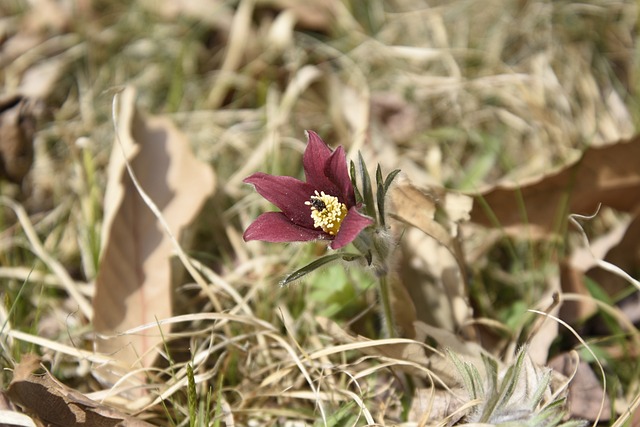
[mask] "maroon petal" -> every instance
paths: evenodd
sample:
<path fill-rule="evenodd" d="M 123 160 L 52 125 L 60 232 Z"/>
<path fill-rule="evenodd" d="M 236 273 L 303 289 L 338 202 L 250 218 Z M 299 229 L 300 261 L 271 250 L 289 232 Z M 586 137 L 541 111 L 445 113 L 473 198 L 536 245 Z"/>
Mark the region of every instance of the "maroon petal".
<path fill-rule="evenodd" d="M 361 214 L 357 211 L 356 207 L 349 208 L 349 210 L 341 225 L 339 230 L 333 241 L 330 245 L 331 249 L 338 249 L 352 242 L 364 228 L 373 224 L 373 220 L 370 218 Z"/>
<path fill-rule="evenodd" d="M 279 208 L 289 221 L 302 226 L 313 229 L 313 221 L 311 218 L 311 211 L 309 206 L 305 204 L 314 193 L 315 188 L 304 182 L 292 177 L 286 176 L 275 176 L 259 172 L 244 179 L 245 183 L 253 184 L 259 194 Z"/>
<path fill-rule="evenodd" d="M 322 231 L 307 228 L 294 224 L 281 212 L 268 212 L 260 215 L 246 230 L 243 235 L 244 241 L 258 240 L 270 242 L 289 242 L 308 241 L 322 239 L 326 238 L 328 235 Z"/>
<path fill-rule="evenodd" d="M 338 196 L 337 191 L 339 190 L 331 180 L 325 175 L 325 167 L 332 154 L 331 150 L 321 138 L 314 131 L 307 131 L 308 143 L 303 156 L 303 164 L 306 180 L 314 189 L 321 191 L 334 196 Z"/>
<path fill-rule="evenodd" d="M 339 146 L 331 155 L 327 161 L 324 172 L 338 189 L 339 190 L 338 197 L 343 202 L 350 208 L 355 204 L 355 197 L 353 185 L 350 178 L 347 166 L 346 155 L 342 146 Z"/>

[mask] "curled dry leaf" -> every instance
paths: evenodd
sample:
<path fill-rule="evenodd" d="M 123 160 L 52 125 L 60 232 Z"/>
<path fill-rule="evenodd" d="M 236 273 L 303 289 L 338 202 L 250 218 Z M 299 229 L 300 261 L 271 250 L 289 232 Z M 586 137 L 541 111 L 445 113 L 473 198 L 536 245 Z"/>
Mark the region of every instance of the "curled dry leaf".
<path fill-rule="evenodd" d="M 475 201 L 471 216 L 471 221 L 487 226 L 503 227 L 508 232 L 517 233 L 524 225 L 532 226 L 532 231 L 543 235 L 564 230 L 568 214 L 590 215 L 594 213 L 600 204 L 625 212 L 631 212 L 640 205 L 640 169 L 637 164 L 640 157 L 640 135 L 610 145 L 587 148 L 578 160 L 550 174 L 533 179 L 529 182 L 516 184 L 501 184 L 474 196 Z"/>
<path fill-rule="evenodd" d="M 171 316 L 171 276 L 170 259 L 173 253 L 173 243 L 137 190 L 126 168 L 123 148 L 127 160 L 141 187 L 156 205 L 174 236 L 179 237 L 182 231 L 194 218 L 214 189 L 214 176 L 210 166 L 196 159 L 185 136 L 167 118 L 144 116 L 135 106 L 135 89 L 129 87 L 121 94 L 120 111 L 117 130 L 120 138 L 114 144 L 108 172 L 108 180 L 104 202 L 105 208 L 100 266 L 96 282 L 94 327 L 98 333 L 110 335 Z M 98 351 L 111 353 L 127 367 L 134 365 L 147 367 L 151 365 L 156 355 L 153 349 L 163 340 L 159 328 L 149 332 L 98 340 Z M 162 328 L 164 334 L 169 330 Z"/>
<path fill-rule="evenodd" d="M 43 375 L 36 375 L 32 372 L 41 367 L 37 356 L 28 354 L 23 356 L 23 360 L 16 368 L 7 393 L 10 399 L 48 425 L 70 427 L 88 426 L 97 427 L 149 427 L 152 425 L 92 400 L 81 393 L 64 385 L 57 380 L 46 370 Z"/>

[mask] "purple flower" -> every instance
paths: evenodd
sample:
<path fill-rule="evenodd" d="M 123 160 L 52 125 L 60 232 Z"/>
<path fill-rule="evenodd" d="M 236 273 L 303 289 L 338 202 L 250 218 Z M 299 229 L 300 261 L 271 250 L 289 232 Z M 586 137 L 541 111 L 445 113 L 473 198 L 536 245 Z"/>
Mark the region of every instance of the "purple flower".
<path fill-rule="evenodd" d="M 245 231 L 243 237 L 245 241 L 258 240 L 273 242 L 311 241 L 321 239 L 332 240 L 330 248 L 338 249 L 352 242 L 362 230 L 373 223 L 373 219 L 358 213 L 353 185 L 348 172 L 345 151 L 341 146 L 333 152 L 315 132 L 307 131 L 308 144 L 303 156 L 303 164 L 306 182 L 287 176 L 275 176 L 258 172 L 245 179 L 245 183 L 253 184 L 259 194 L 279 208 L 282 212 L 269 212 L 261 214 Z"/>

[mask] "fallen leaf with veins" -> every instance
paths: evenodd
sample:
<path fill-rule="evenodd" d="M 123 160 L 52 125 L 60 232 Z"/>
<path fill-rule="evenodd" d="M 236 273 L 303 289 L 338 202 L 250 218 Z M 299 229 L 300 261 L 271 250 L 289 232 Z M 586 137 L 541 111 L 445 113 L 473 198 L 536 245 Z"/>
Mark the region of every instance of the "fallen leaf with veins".
<path fill-rule="evenodd" d="M 122 362 L 124 368 L 151 366 L 156 357 L 155 347 L 161 343 L 169 328 L 157 328 L 133 335 L 112 336 L 126 330 L 172 316 L 171 259 L 173 252 L 172 241 L 139 193 L 126 168 L 123 150 L 134 174 L 143 190 L 157 206 L 176 239 L 196 216 L 206 199 L 213 193 L 215 180 L 210 166 L 196 159 L 185 136 L 167 118 L 146 116 L 135 107 L 135 90 L 129 86 L 121 95 L 118 125 L 119 139 L 114 144 L 108 171 L 101 254 L 94 301 L 94 327 L 98 333 L 112 337 L 97 339 L 98 350 L 112 355 Z"/>

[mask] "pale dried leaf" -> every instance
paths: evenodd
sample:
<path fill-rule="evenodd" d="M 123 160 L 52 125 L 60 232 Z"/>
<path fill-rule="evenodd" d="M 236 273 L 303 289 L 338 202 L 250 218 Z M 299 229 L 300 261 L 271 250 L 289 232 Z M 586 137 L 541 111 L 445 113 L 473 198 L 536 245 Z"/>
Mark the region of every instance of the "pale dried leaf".
<path fill-rule="evenodd" d="M 397 267 L 399 276 L 411 299 L 412 311 L 416 312 L 416 320 L 452 331 L 458 330 L 469 319 L 470 314 L 465 287 L 457 264 L 450 252 L 435 240 L 418 229 L 409 229 L 402 232 L 401 253 Z"/>
<path fill-rule="evenodd" d="M 464 415 L 464 411 L 456 413 L 463 403 L 462 399 L 455 396 L 465 396 L 464 390 L 460 389 L 456 389 L 456 395 L 449 390 L 445 390 L 433 388 L 419 388 L 415 390 L 407 418 L 407 421 L 417 423 L 420 425 L 430 425 L 429 423 L 435 423 L 441 421 L 447 417 L 452 416 L 451 423 L 453 424 L 459 420 Z"/>
<path fill-rule="evenodd" d="M 436 189 L 430 194 L 415 187 L 407 180 L 400 176 L 395 184 L 391 187 L 388 193 L 390 204 L 389 212 L 392 218 L 419 229 L 436 240 L 448 250 L 453 255 L 462 271 L 464 271 L 464 259 L 457 235 L 457 224 L 453 222 L 443 225 L 434 219 L 435 213 L 439 206 L 446 215 L 445 204 L 446 194 L 440 189 Z M 456 211 L 456 216 L 460 217 L 461 213 Z M 457 202 L 458 207 L 462 202 Z M 460 198 L 465 196 L 456 195 Z"/>
<path fill-rule="evenodd" d="M 54 58 L 49 58 L 46 60 L 34 65 L 27 70 L 22 77 L 18 92 L 28 98 L 35 99 L 46 99 L 55 88 L 56 85 L 63 74 L 69 62 L 70 55 L 61 55 Z"/>
<path fill-rule="evenodd" d="M 403 255 L 401 260 L 399 273 L 403 283 L 411 297 L 419 320 L 451 330 L 458 330 L 469 318 L 471 314 L 467 300 L 465 281 L 466 276 L 463 252 L 458 237 L 458 224 L 465 219 L 471 206 L 470 198 L 463 195 L 448 194 L 438 189 L 428 193 L 417 188 L 402 176 L 389 190 L 389 209 L 391 217 L 405 224 L 412 226 L 415 230 L 402 231 L 402 247 Z M 437 209 L 444 214 L 439 221 L 434 220 Z M 450 206 L 452 213 L 447 212 Z"/>
<path fill-rule="evenodd" d="M 14 411 L 0 410 L 0 426 L 5 427 L 37 427 L 33 419 L 26 415 Z"/>
<path fill-rule="evenodd" d="M 106 191 L 100 268 L 96 283 L 94 328 L 102 334 L 112 334 L 171 316 L 171 278 L 170 259 L 173 253 L 172 240 L 161 228 L 157 220 L 136 189 L 125 166 L 123 151 L 139 183 L 161 212 L 174 236 L 179 236 L 182 231 L 195 217 L 207 197 L 212 194 L 214 187 L 214 176 L 210 167 L 195 158 L 184 135 L 166 118 L 145 116 L 135 108 L 135 89 L 127 88 L 122 94 L 118 127 L 120 142 L 116 141 L 113 149 L 108 172 L 108 182 Z M 143 356 L 141 366 L 150 366 L 156 355 L 152 349 L 161 342 L 160 329 L 138 334 L 98 340 L 98 349 L 103 352 L 112 353 L 127 366 L 132 366 Z"/>
<path fill-rule="evenodd" d="M 286 10 L 278 14 L 269 30 L 268 36 L 269 46 L 272 49 L 278 52 L 282 52 L 294 45 L 294 28 L 296 21 L 296 17 L 293 11 L 289 10 Z"/>

